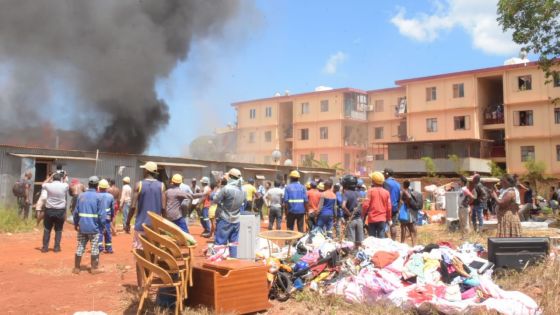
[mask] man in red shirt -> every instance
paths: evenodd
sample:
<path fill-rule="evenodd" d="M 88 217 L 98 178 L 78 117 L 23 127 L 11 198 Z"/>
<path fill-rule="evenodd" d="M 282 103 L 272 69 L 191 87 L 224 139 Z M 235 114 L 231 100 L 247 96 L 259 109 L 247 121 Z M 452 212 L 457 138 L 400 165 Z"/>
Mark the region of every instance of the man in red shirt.
<path fill-rule="evenodd" d="M 384 175 L 379 172 L 373 172 L 370 176 L 374 186 L 367 191 L 367 203 L 363 210 L 363 216 L 368 216 L 368 235 L 379 238 L 385 238 L 386 224 L 391 224 L 391 201 L 389 192 L 382 187 L 385 180 Z"/>
<path fill-rule="evenodd" d="M 318 191 L 317 187 L 317 183 L 314 181 L 310 181 L 310 188 L 307 192 L 308 200 L 308 218 L 307 222 L 308 226 L 308 231 L 311 231 L 316 225 L 320 199 L 322 194 Z"/>

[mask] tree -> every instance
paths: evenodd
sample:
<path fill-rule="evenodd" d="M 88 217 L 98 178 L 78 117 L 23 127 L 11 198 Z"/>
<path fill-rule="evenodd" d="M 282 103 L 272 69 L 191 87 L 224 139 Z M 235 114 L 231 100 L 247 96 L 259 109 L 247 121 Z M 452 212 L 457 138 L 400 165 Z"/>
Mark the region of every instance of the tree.
<path fill-rule="evenodd" d="M 303 160 L 302 161 L 301 166 L 304 167 L 313 167 L 313 162 L 315 159 L 315 153 L 313 152 L 310 153 L 305 155 Z"/>
<path fill-rule="evenodd" d="M 454 164 L 454 168 L 456 173 L 461 176 L 464 175 L 466 175 L 466 173 L 463 169 L 461 165 L 461 162 L 459 156 L 455 154 L 450 154 L 449 156 L 448 154 L 448 159 Z"/>
<path fill-rule="evenodd" d="M 333 169 L 337 171 L 338 172 L 343 172 L 346 170 L 342 167 L 342 163 L 339 162 L 331 165 L 329 165 L 327 161 L 318 160 L 314 160 L 312 161 L 313 167 L 329 169 Z"/>
<path fill-rule="evenodd" d="M 522 45 L 525 50 L 539 55 L 539 65 L 543 70 L 549 82 L 551 78 L 558 78 L 558 72 L 554 66 L 560 62 L 556 59 L 560 54 L 560 1 L 554 0 L 500 0 L 498 3 L 498 21 L 504 31 L 513 30 L 513 41 L 518 44 Z"/>
<path fill-rule="evenodd" d="M 528 172 L 522 177 L 527 181 L 528 181 L 536 188 L 539 182 L 545 180 L 545 176 L 546 166 L 544 162 L 540 161 L 535 161 L 534 159 L 530 159 L 524 162 L 524 166 Z"/>
<path fill-rule="evenodd" d="M 501 178 L 504 174 L 505 176 L 505 172 L 496 162 L 492 161 L 489 161 L 488 164 L 490 171 L 491 176 Z"/>
<path fill-rule="evenodd" d="M 425 156 L 427 157 L 422 157 L 421 160 L 424 161 L 426 173 L 428 177 L 435 177 L 436 175 L 436 167 L 434 162 L 432 158 Z"/>

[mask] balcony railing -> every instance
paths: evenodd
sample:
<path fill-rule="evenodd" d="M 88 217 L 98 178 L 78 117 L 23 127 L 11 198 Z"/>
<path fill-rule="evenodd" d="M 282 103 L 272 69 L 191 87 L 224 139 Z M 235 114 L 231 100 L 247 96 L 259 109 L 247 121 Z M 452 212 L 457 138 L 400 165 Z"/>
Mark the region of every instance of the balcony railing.
<path fill-rule="evenodd" d="M 356 111 L 352 110 L 350 111 L 345 111 L 345 118 L 348 118 L 358 120 L 367 120 L 367 113 L 364 111 Z"/>
<path fill-rule="evenodd" d="M 505 146 L 501 146 L 495 145 L 497 146 L 491 146 L 490 149 L 490 157 L 496 158 L 499 157 L 506 157 Z"/>
<path fill-rule="evenodd" d="M 502 117 L 498 118 L 485 118 L 484 120 L 484 124 L 488 124 L 486 125 L 493 124 L 504 124 L 504 118 Z"/>

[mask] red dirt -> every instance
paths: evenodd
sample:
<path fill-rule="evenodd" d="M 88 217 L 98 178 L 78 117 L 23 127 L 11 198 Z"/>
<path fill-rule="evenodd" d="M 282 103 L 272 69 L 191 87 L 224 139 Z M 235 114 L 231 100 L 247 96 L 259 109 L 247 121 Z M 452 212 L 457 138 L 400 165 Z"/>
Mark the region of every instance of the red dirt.
<path fill-rule="evenodd" d="M 88 311 L 97 310 L 112 314 L 135 313 L 137 304 L 134 300 L 136 295 L 136 279 L 135 266 L 131 252 L 132 238 L 130 234 L 121 233 L 113 238 L 114 254 L 101 254 L 100 263 L 105 272 L 97 275 L 91 275 L 83 268 L 91 266 L 89 253 L 85 254 L 82 260 L 82 272 L 78 275 L 72 274 L 76 244 L 76 233 L 70 224 L 66 223 L 61 244 L 62 250 L 59 254 L 52 251 L 54 232 L 51 238 L 51 251 L 42 254 L 39 249 L 42 237 L 42 229 L 30 233 L 12 234 L 0 234 L 0 288 L 8 290 L 0 295 L 0 303 L 3 314 L 71 314 L 77 311 Z M 199 225 L 190 226 L 192 232 L 199 242 L 196 254 L 201 260 L 203 250 L 206 246 L 206 240 L 199 237 L 202 229 Z"/>

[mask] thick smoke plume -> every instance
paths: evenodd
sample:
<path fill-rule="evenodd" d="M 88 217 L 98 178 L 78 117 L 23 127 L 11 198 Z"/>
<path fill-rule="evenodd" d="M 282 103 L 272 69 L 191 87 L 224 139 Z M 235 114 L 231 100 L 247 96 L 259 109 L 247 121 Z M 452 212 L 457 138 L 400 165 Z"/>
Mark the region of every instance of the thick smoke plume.
<path fill-rule="evenodd" d="M 238 0 L 6 0 L 0 0 L 0 108 L 2 112 L 0 120 L 0 143 L 7 136 L 13 139 L 28 130 L 44 124 L 52 124 L 57 128 L 73 130 L 88 141 L 80 141 L 78 148 L 135 153 L 142 152 L 159 129 L 167 124 L 169 117 L 168 105 L 157 97 L 154 87 L 157 80 L 166 77 L 179 61 L 186 60 L 192 41 L 221 33 L 228 20 L 239 14 L 240 4 Z"/>

